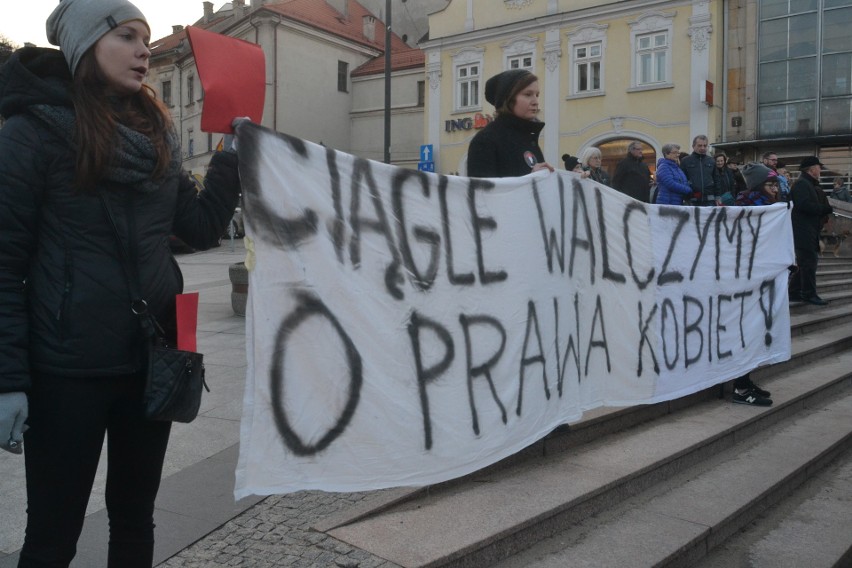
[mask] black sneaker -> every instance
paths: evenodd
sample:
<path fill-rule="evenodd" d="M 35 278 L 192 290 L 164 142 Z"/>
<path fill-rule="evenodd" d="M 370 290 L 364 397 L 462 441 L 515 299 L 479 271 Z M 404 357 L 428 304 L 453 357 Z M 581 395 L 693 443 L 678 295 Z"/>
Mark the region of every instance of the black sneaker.
<path fill-rule="evenodd" d="M 750 378 L 748 378 L 742 381 L 745 383 L 745 389 L 754 393 L 761 397 L 765 398 L 769 398 L 772 394 L 770 392 L 757 386 Z"/>
<path fill-rule="evenodd" d="M 733 403 L 757 406 L 770 406 L 774 403 L 771 399 L 761 396 L 752 390 L 748 390 L 743 393 L 733 392 L 732 399 Z"/>
<path fill-rule="evenodd" d="M 804 298 L 804 301 L 813 305 L 822 306 L 828 305 L 829 302 L 821 298 L 817 294 L 808 298 Z"/>

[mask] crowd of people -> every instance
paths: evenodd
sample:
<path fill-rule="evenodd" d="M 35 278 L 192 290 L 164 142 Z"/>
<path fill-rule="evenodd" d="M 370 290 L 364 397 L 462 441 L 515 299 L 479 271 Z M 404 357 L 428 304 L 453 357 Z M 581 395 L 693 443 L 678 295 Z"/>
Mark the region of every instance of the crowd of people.
<path fill-rule="evenodd" d="M 0 305 L 4 323 L 0 330 L 0 448 L 19 454 L 26 440 L 27 528 L 18 566 L 67 566 L 74 556 L 104 439 L 108 437 L 106 502 L 110 526 L 108 567 L 150 566 L 153 553 L 153 511 L 171 424 L 146 420 L 141 413 L 144 343 L 135 314 L 119 249 L 127 247 L 149 309 L 172 335 L 174 331 L 175 296 L 182 288 L 182 278 L 164 243 L 173 233 L 200 250 L 216 244 L 233 213 L 241 193 L 235 152 L 214 153 L 202 192 L 181 168 L 180 149 L 168 111 L 144 82 L 150 58 L 150 30 L 144 15 L 128 0 L 63 0 L 47 20 L 48 39 L 61 49 L 26 47 L 15 52 L 0 73 L 0 112 L 8 119 L 0 135 L 0 223 L 6 232 L 0 248 Z M 795 204 L 792 216 L 797 268 L 789 289 L 790 299 L 825 305 L 815 289 L 820 229 L 832 209 L 819 185 L 822 165 L 817 157 L 804 158 L 794 184 L 773 152 L 742 168 L 720 152 L 710 156 L 708 136 L 696 136 L 688 155 L 675 143 L 665 144 L 652 177 L 639 141 L 631 143 L 611 178 L 603 167 L 601 150 L 590 146 L 580 156 L 562 155 L 565 168 L 645 203 L 702 206 L 761 206 L 788 199 Z M 525 70 L 506 70 L 485 83 L 485 99 L 496 108 L 496 118 L 472 138 L 468 156 L 468 175 L 478 177 L 517 177 L 554 167 L 546 161 L 537 141 L 544 125 L 538 118 L 540 93 L 537 76 Z M 747 373 L 734 381 L 734 402 L 771 406 L 770 393 L 754 384 Z M 840 200 L 850 198 L 842 183 L 836 192 Z M 101 210 L 119 212 L 115 221 Z"/>
<path fill-rule="evenodd" d="M 765 152 L 758 161 L 742 165 L 721 151 L 710 154 L 710 141 L 706 135 L 698 135 L 692 141 L 692 153 L 682 152 L 679 143 L 664 144 L 653 175 L 644 160 L 643 144 L 635 140 L 628 145 L 626 156 L 618 162 L 611 178 L 603 168 L 601 150 L 590 146 L 580 156 L 562 155 L 565 169 L 609 186 L 639 201 L 665 205 L 708 206 L 763 206 L 781 202 L 793 202 L 792 224 L 796 262 L 791 275 L 788 294 L 790 302 L 805 302 L 822 307 L 828 302 L 817 295 L 816 278 L 820 232 L 833 210 L 818 182 L 824 166 L 817 157 L 809 156 L 800 161 L 798 178 L 792 184 L 786 164 L 779 162 L 776 152 Z M 500 177 L 525 175 L 544 168 L 553 171 L 553 167 L 545 161 L 537 139 L 545 124 L 537 118 L 539 90 L 537 77 L 526 70 L 509 70 L 496 75 L 486 82 L 485 99 L 496 107 L 496 119 L 472 139 L 469 150 L 468 174 L 477 177 Z M 760 406 L 772 405 L 771 394 L 755 384 L 748 373 L 734 380 L 732 400 L 738 403 Z M 841 179 L 832 195 L 837 199 L 850 200 L 849 193 Z"/>

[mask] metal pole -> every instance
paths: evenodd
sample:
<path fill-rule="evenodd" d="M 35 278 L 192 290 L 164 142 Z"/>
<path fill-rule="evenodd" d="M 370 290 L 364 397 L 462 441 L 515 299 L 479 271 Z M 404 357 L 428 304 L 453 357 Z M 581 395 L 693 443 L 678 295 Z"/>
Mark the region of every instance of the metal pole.
<path fill-rule="evenodd" d="M 391 132 L 390 128 L 391 88 L 391 0 L 386 0 L 385 21 L 386 26 L 385 33 L 385 89 L 384 112 L 384 163 L 391 164 L 390 149 L 390 144 Z"/>

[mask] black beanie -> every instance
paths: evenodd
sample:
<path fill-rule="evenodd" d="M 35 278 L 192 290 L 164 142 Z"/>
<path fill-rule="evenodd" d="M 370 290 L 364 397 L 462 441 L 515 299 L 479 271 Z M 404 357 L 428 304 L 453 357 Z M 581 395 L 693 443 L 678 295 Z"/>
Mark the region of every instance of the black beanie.
<path fill-rule="evenodd" d="M 515 85 L 521 80 L 531 74 L 528 70 L 520 69 L 514 69 L 501 72 L 487 80 L 485 84 L 485 97 L 486 101 L 492 104 L 496 109 L 500 109 L 506 102 Z"/>
<path fill-rule="evenodd" d="M 562 155 L 562 159 L 564 163 L 566 171 L 572 171 L 576 167 L 579 162 L 579 158 L 566 153 Z"/>

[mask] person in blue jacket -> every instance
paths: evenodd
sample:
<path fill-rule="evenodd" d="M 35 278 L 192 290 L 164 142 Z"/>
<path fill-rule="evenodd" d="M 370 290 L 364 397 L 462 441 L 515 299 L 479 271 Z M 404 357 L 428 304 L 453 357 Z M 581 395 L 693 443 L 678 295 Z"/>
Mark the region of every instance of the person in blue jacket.
<path fill-rule="evenodd" d="M 655 178 L 657 186 L 656 198 L 655 203 L 670 205 L 683 205 L 685 199 L 692 195 L 693 191 L 679 165 L 680 146 L 670 142 L 662 147 L 662 157 L 658 160 Z"/>

